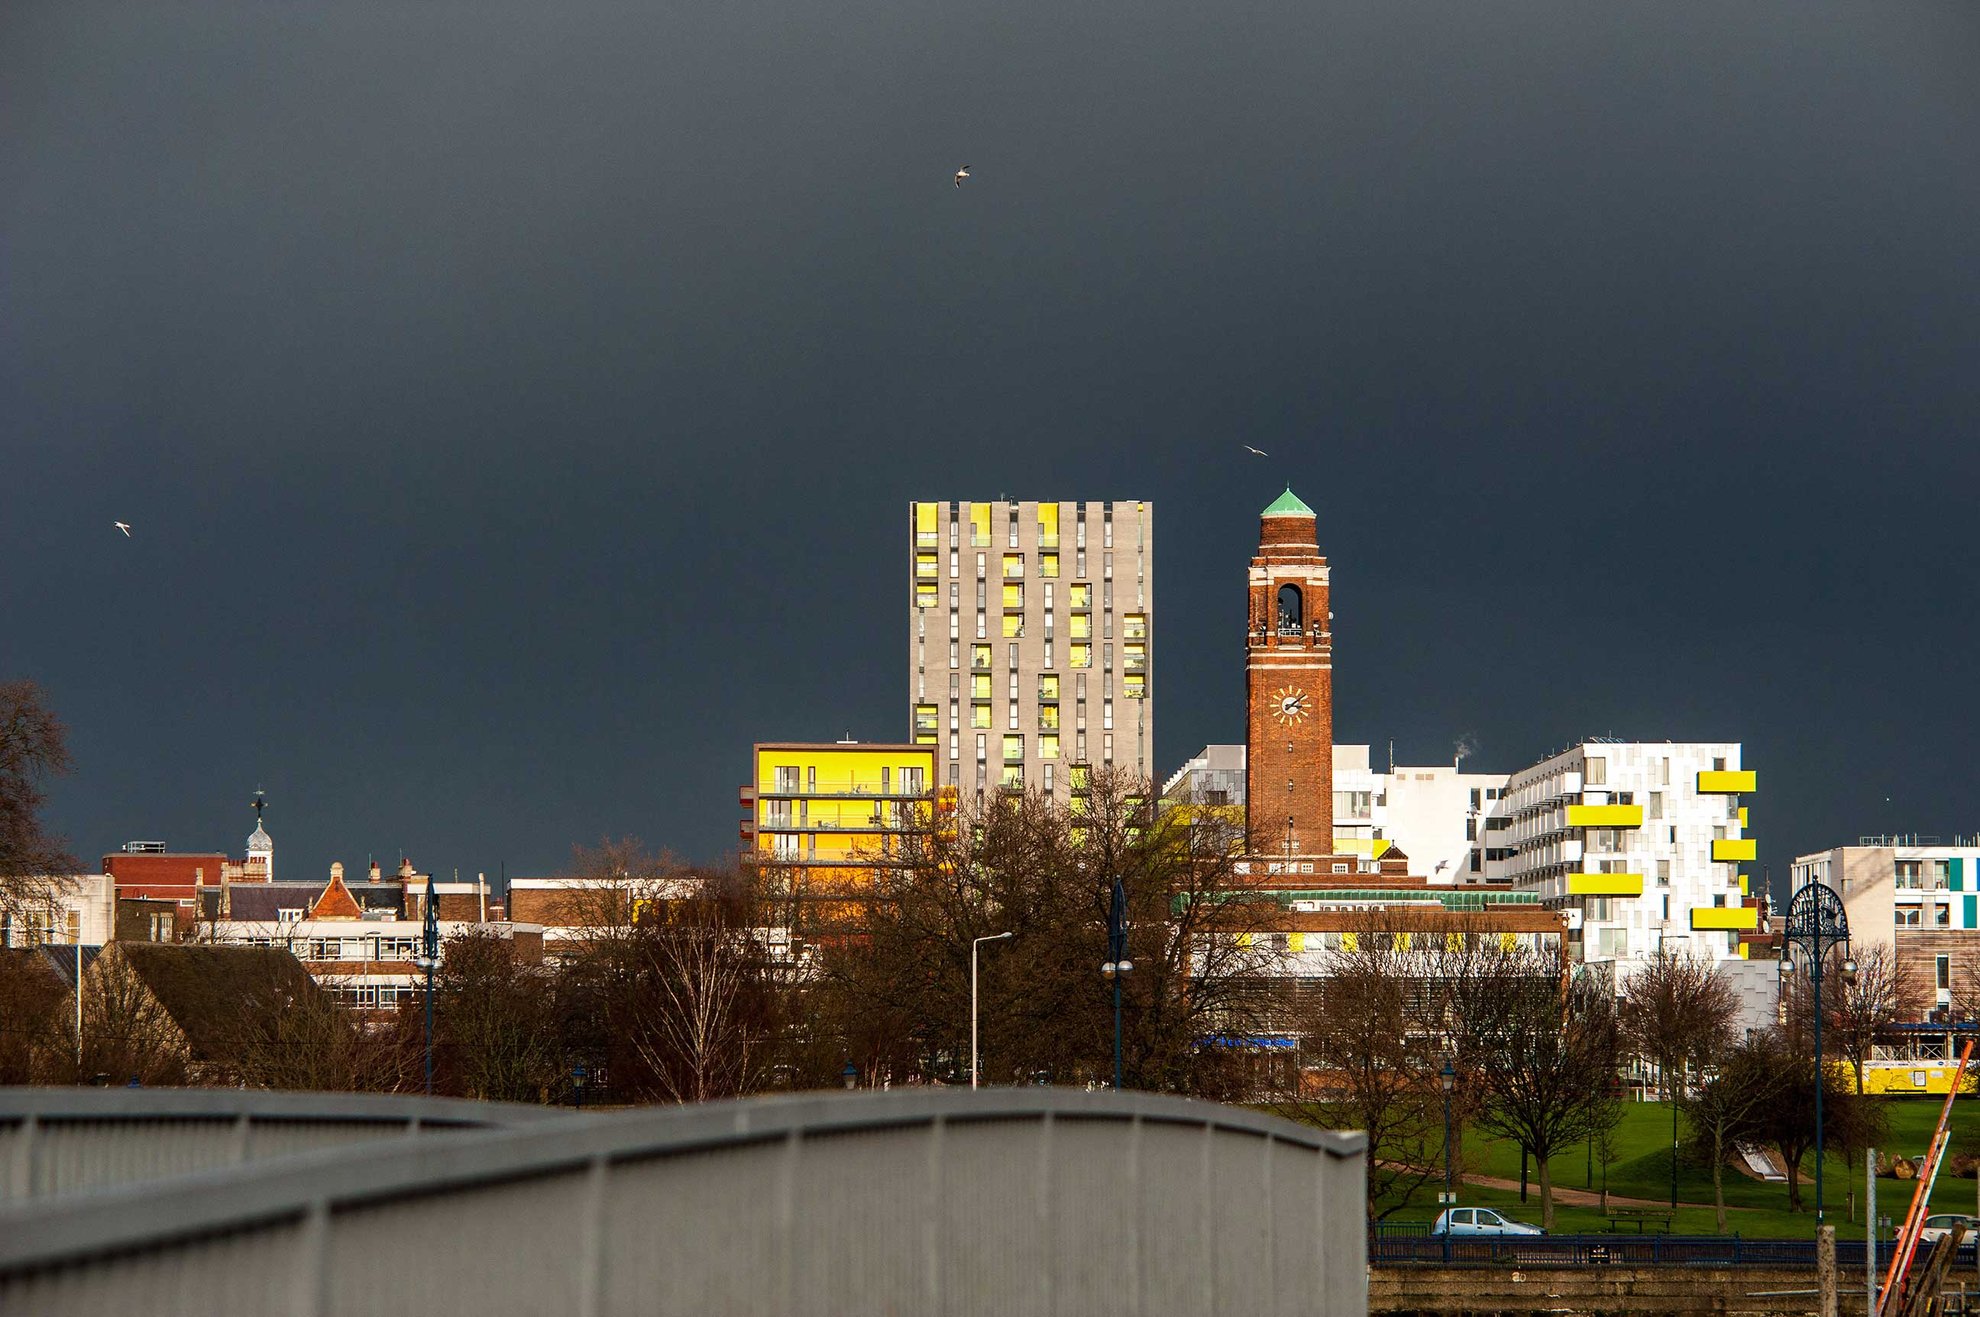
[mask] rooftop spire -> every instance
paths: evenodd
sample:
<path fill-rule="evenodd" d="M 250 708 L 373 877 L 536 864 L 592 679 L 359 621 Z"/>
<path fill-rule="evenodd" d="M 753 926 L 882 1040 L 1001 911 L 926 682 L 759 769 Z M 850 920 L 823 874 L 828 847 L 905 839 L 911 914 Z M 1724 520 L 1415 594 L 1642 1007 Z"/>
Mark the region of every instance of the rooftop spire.
<path fill-rule="evenodd" d="M 1262 516 L 1316 516 L 1313 510 L 1291 491 L 1289 484 L 1283 494 L 1263 511 Z"/>

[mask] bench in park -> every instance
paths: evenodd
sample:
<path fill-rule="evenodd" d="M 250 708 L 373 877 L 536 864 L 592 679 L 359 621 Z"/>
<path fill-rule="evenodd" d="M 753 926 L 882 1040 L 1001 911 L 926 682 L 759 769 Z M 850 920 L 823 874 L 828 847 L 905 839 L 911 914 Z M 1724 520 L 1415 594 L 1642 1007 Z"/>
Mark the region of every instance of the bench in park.
<path fill-rule="evenodd" d="M 1655 1222 L 1659 1224 L 1663 1233 L 1669 1234 L 1674 1215 L 1673 1210 L 1666 1208 L 1645 1208 L 1624 1207 L 1610 1209 L 1605 1213 L 1610 1231 L 1616 1231 L 1620 1225 L 1634 1222 L 1638 1233 L 1643 1234 L 1646 1223 Z"/>

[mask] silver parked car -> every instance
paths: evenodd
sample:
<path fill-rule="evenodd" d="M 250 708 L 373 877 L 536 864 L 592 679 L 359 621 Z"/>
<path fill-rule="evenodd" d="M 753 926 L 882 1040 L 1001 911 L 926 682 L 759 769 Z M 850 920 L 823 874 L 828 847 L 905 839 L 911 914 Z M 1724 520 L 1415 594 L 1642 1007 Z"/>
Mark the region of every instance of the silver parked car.
<path fill-rule="evenodd" d="M 1920 1230 L 1920 1240 L 1929 1244 L 1950 1233 L 1953 1226 L 1964 1223 L 1965 1229 L 1964 1240 L 1972 1240 L 1975 1236 L 1977 1223 L 1974 1217 L 1957 1213 L 1931 1215 L 1926 1218 Z"/>
<path fill-rule="evenodd" d="M 1489 1208 L 1449 1208 L 1441 1213 L 1431 1227 L 1430 1234 L 1434 1236 L 1536 1236 L 1544 1234 L 1542 1228 L 1508 1218 Z"/>

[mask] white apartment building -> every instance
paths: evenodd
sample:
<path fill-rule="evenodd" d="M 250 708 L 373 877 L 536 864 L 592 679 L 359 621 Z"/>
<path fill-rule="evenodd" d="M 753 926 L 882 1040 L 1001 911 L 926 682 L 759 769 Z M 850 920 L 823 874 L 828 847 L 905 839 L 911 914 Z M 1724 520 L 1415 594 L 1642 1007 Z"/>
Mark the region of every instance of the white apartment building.
<path fill-rule="evenodd" d="M 1484 880 L 1537 894 L 1545 906 L 1565 911 L 1577 960 L 1623 964 L 1644 960 L 1667 946 L 1718 961 L 1746 958 L 1749 946 L 1742 936 L 1758 931 L 1761 902 L 1741 864 L 1756 857 L 1742 796 L 1756 789 L 1755 773 L 1741 769 L 1740 744 L 1589 741 L 1558 753 L 1512 775 L 1485 826 Z"/>
<path fill-rule="evenodd" d="M 1080 766 L 1113 766 L 1144 776 L 1153 774 L 1152 675 L 1152 504 L 1144 501 L 998 502 L 915 502 L 909 506 L 909 692 L 911 743 L 935 748 L 941 784 L 976 792 L 1035 789 L 1064 801 Z"/>
<path fill-rule="evenodd" d="M 16 912 L 0 913 L 0 947 L 31 947 L 50 944 L 101 946 L 114 938 L 116 907 L 115 880 L 106 874 L 80 874 L 53 879 L 39 900 Z"/>
<path fill-rule="evenodd" d="M 1980 999 L 1980 984 L 1969 980 L 1980 973 L 1980 837 L 1956 837 L 1947 845 L 1934 836 L 1861 836 L 1857 843 L 1795 857 L 1791 870 L 1794 891 L 1811 882 L 1823 882 L 1843 898 L 1853 949 L 1881 946 L 1892 952 L 1901 971 L 1912 978 L 1928 1007 L 1952 1006 L 1956 992 L 1965 1001 Z"/>
<path fill-rule="evenodd" d="M 1496 808 L 1507 778 L 1503 774 L 1462 772 L 1455 765 L 1393 766 L 1386 772 L 1371 768 L 1369 745 L 1336 744 L 1333 749 L 1334 853 L 1361 858 L 1365 872 L 1394 851 L 1409 857 L 1409 873 L 1442 885 L 1482 881 L 1482 855 L 1478 843 L 1486 816 Z M 1246 746 L 1222 744 L 1207 746 L 1167 780 L 1161 794 L 1165 801 L 1211 808 L 1234 807 L 1240 823 L 1245 799 Z"/>

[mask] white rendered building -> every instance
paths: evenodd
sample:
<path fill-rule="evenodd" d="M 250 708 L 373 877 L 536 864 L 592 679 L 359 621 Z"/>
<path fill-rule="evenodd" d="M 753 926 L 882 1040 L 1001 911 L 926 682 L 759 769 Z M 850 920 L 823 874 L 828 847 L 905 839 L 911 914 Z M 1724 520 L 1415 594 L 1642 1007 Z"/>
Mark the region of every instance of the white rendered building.
<path fill-rule="evenodd" d="M 1545 905 L 1567 912 L 1575 958 L 1587 962 L 1640 963 L 1665 945 L 1716 961 L 1748 956 L 1746 935 L 1758 931 L 1762 904 L 1741 864 L 1756 858 L 1742 795 L 1756 790 L 1755 774 L 1741 769 L 1740 744 L 1592 741 L 1571 747 L 1512 775 L 1485 828 L 1485 881 L 1537 893 Z"/>
<path fill-rule="evenodd" d="M 1901 971 L 1913 978 L 1926 1007 L 1953 1006 L 1956 991 L 1964 1002 L 1980 998 L 1980 901 L 1980 837 L 1955 837 L 1949 845 L 1932 836 L 1861 836 L 1856 844 L 1798 856 L 1791 867 L 1794 891 L 1811 882 L 1823 882 L 1841 895 L 1849 922 L 1852 948 L 1860 949 L 1881 945 L 1894 954 Z"/>

